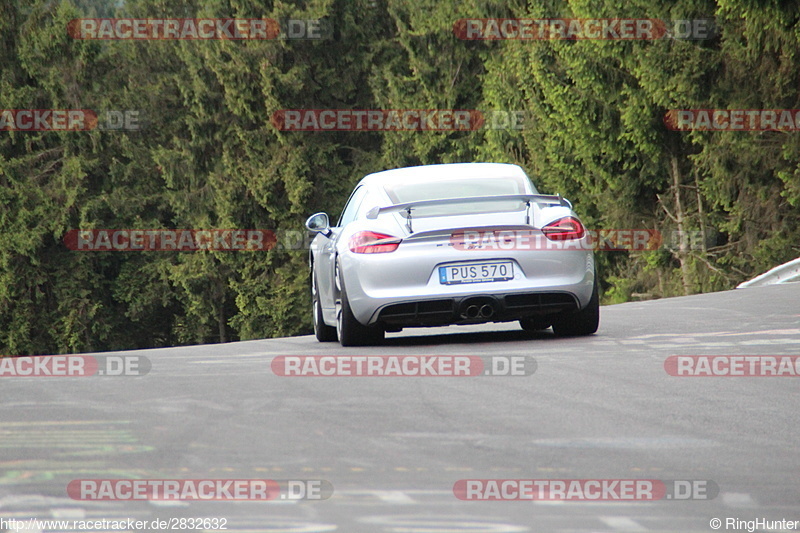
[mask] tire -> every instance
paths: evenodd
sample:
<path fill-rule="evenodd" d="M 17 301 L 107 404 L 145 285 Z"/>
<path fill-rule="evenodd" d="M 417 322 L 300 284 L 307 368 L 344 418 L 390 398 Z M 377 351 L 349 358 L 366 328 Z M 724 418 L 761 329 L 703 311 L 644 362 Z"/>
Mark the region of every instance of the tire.
<path fill-rule="evenodd" d="M 597 279 L 595 276 L 595 279 L 592 296 L 587 307 L 579 311 L 554 317 L 552 326 L 555 334 L 563 337 L 592 335 L 598 330 L 599 324 L 599 299 Z"/>
<path fill-rule="evenodd" d="M 337 334 L 336 327 L 326 325 L 323 318 L 321 306 L 317 289 L 316 276 L 312 271 L 311 291 L 312 293 L 312 313 L 315 336 L 319 342 L 332 342 L 337 340 Z"/>
<path fill-rule="evenodd" d="M 533 317 L 523 318 L 519 320 L 520 325 L 523 330 L 532 332 L 544 330 L 548 328 L 552 325 L 552 318 L 545 316 L 539 317 Z"/>
<path fill-rule="evenodd" d="M 372 326 L 366 326 L 360 323 L 353 314 L 347 297 L 345 288 L 338 276 L 338 268 L 337 270 L 337 285 L 339 289 L 340 298 L 337 307 L 337 325 L 336 329 L 337 337 L 341 345 L 345 347 L 354 346 L 367 346 L 379 344 L 384 340 L 385 334 L 385 330 Z"/>

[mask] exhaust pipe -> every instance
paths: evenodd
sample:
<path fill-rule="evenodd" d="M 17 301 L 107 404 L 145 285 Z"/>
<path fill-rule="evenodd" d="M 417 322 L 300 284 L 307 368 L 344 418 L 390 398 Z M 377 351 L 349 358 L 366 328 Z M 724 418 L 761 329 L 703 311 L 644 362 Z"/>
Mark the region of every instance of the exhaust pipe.
<path fill-rule="evenodd" d="M 488 297 L 475 297 L 462 302 L 460 309 L 460 315 L 462 319 L 472 320 L 477 319 L 488 319 L 496 314 L 496 306 L 494 301 Z"/>
<path fill-rule="evenodd" d="M 471 319 L 477 318 L 479 316 L 480 310 L 478 306 L 473 304 L 467 307 L 462 315 L 464 318 Z"/>

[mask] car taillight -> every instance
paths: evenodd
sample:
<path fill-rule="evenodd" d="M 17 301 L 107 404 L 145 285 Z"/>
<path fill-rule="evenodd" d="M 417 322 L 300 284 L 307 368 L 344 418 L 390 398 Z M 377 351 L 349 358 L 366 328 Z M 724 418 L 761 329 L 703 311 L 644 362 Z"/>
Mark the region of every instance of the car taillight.
<path fill-rule="evenodd" d="M 370 231 L 361 231 L 352 235 L 349 241 L 349 248 L 351 252 L 363 254 L 376 253 L 385 253 L 392 252 L 397 249 L 402 239 L 393 236 Z"/>
<path fill-rule="evenodd" d="M 548 239 L 557 241 L 575 239 L 579 239 L 584 236 L 585 230 L 580 221 L 573 217 L 569 216 L 555 221 L 542 228 L 542 231 Z"/>

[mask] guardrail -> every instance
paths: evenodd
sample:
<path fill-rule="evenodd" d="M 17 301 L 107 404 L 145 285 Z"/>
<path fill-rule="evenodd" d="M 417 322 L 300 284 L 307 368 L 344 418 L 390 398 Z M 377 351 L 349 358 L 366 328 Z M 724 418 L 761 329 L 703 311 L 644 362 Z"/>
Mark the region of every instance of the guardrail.
<path fill-rule="evenodd" d="M 800 282 L 800 257 L 782 265 L 776 267 L 748 281 L 739 284 L 736 288 L 746 288 L 791 282 Z"/>

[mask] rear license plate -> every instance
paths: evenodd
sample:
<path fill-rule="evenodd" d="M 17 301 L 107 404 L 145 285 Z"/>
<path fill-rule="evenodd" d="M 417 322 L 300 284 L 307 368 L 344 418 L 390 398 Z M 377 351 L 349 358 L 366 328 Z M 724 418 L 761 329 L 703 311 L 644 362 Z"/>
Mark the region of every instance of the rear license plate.
<path fill-rule="evenodd" d="M 454 284 L 475 283 L 502 281 L 512 280 L 514 276 L 513 269 L 513 262 L 509 261 L 496 261 L 489 262 L 443 266 L 439 267 L 439 273 L 440 283 L 448 285 Z"/>

